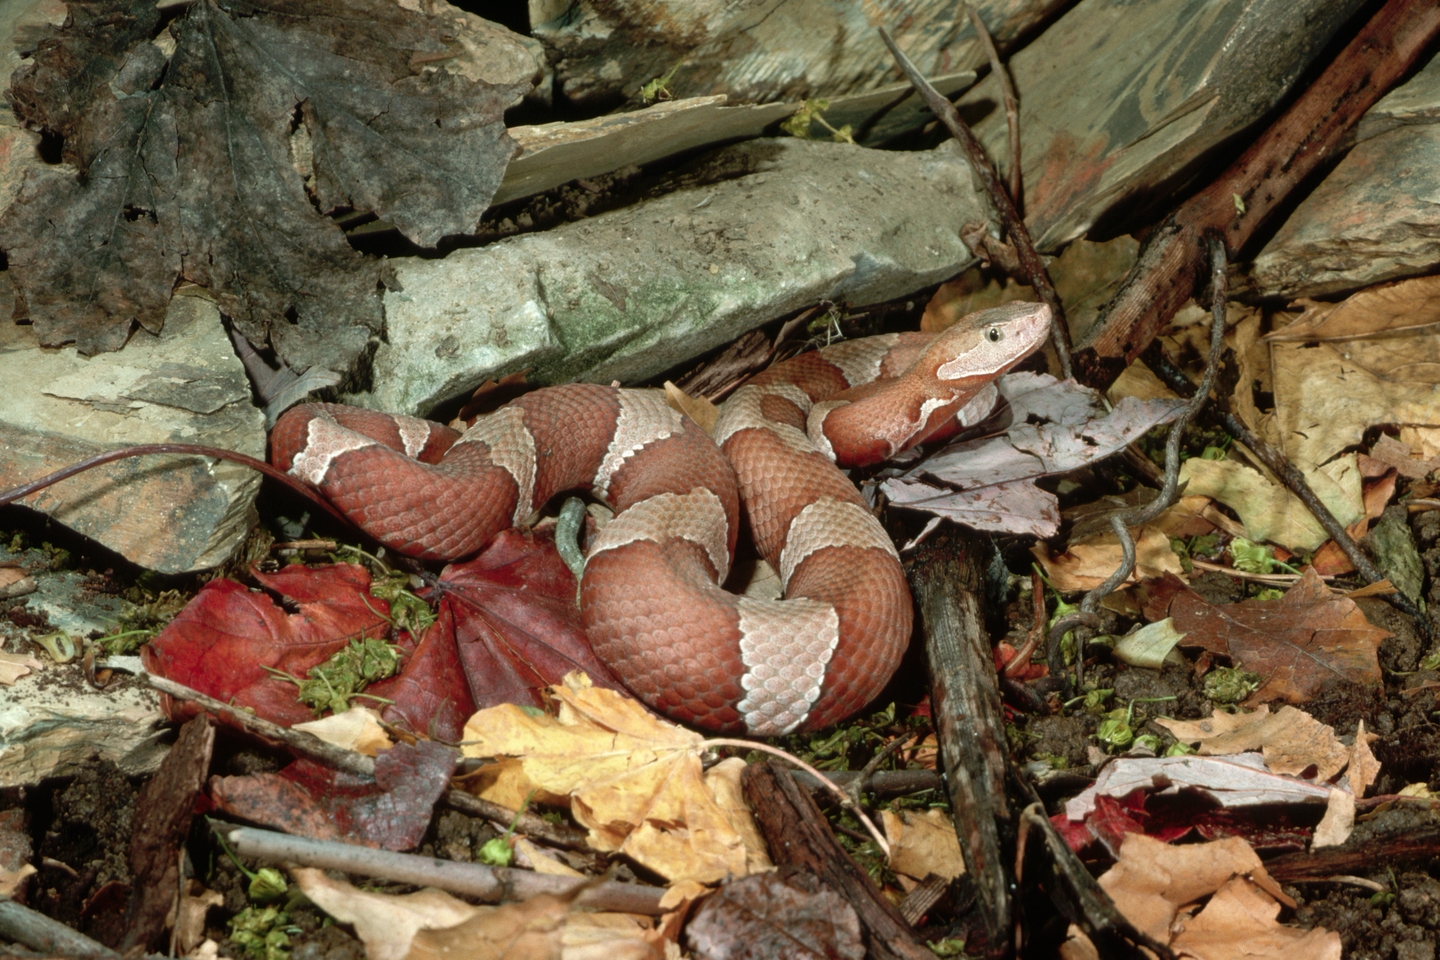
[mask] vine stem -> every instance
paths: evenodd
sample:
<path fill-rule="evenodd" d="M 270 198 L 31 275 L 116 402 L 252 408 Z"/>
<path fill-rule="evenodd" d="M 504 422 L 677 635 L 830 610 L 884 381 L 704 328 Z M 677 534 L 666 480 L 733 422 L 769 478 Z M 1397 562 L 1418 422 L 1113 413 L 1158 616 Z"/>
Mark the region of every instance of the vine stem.
<path fill-rule="evenodd" d="M 704 740 L 701 745 L 706 748 L 727 746 L 743 749 L 751 749 L 770 754 L 787 761 L 813 777 L 826 789 L 835 794 L 844 808 L 850 809 L 865 826 L 888 860 L 891 855 L 891 849 L 886 839 L 866 813 L 856 805 L 844 789 L 833 783 L 818 769 L 782 749 L 765 744 L 741 739 L 718 738 Z"/>

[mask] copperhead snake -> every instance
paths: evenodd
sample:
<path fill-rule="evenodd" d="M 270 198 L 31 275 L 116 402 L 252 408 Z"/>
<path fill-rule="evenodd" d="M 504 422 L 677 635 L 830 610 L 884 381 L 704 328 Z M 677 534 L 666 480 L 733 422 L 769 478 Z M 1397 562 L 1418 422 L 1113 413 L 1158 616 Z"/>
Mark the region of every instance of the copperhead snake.
<path fill-rule="evenodd" d="M 780 363 L 753 378 L 724 403 L 712 437 L 668 405 L 662 392 L 576 383 L 542 389 L 520 397 L 461 432 L 431 421 L 330 404 L 303 404 L 283 414 L 271 433 L 271 462 L 314 486 L 357 525 L 390 549 L 421 559 L 452 560 L 474 553 L 565 490 L 588 489 L 616 513 L 591 541 L 581 586 L 582 621 L 596 653 L 636 696 L 673 719 L 711 730 L 768 735 L 826 727 L 859 710 L 887 684 L 910 640 L 913 605 L 894 544 L 840 468 L 870 465 L 913 446 L 952 422 L 977 423 L 996 403 L 995 380 L 1038 347 L 1049 331 L 1050 310 L 1041 304 L 1015 303 L 970 315 L 938 336 L 910 332 L 848 341 Z M 783 578 L 787 600 L 760 600 L 723 591 L 736 543 L 742 501 L 757 548 Z"/>

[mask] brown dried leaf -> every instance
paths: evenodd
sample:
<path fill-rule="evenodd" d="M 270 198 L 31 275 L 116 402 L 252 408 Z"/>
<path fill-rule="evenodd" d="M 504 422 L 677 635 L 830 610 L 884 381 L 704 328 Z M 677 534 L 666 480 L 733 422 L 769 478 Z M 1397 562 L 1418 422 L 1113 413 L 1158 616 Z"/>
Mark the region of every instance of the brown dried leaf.
<path fill-rule="evenodd" d="M 1098 881 L 1124 916 L 1139 929 L 1163 943 L 1169 942 L 1171 925 L 1180 907 L 1213 893 L 1234 876 L 1268 876 L 1258 856 L 1244 839 L 1233 837 L 1208 843 L 1173 846 L 1143 834 L 1127 834 L 1117 862 Z"/>
<path fill-rule="evenodd" d="M 0 685 L 8 686 L 13 684 L 19 679 L 34 671 L 43 669 L 43 664 L 34 657 L 27 655 L 0 652 Z"/>
<path fill-rule="evenodd" d="M 664 384 L 667 402 L 674 409 L 697 423 L 707 434 L 712 433 L 719 416 L 718 407 L 703 396 L 691 396 L 671 381 L 666 380 Z"/>
<path fill-rule="evenodd" d="M 1298 302 L 1305 310 L 1295 321 L 1264 336 L 1269 342 L 1345 340 L 1378 336 L 1406 331 L 1417 331 L 1440 325 L 1440 277 L 1428 276 L 1375 286 L 1361 291 L 1338 303 L 1302 299 Z"/>
<path fill-rule="evenodd" d="M 1261 748 L 1268 769 L 1276 773 L 1300 776 L 1312 765 L 1316 770 L 1314 780 L 1328 781 L 1346 767 L 1351 757 L 1351 749 L 1340 742 L 1332 727 L 1323 724 L 1305 712 L 1287 705 L 1273 715 L 1265 705 L 1252 712 L 1229 714 L 1217 708 L 1211 718 L 1193 722 L 1159 718 L 1155 722 L 1168 729 L 1179 741 L 1199 745 L 1199 753 L 1208 756 L 1227 756 Z"/>
<path fill-rule="evenodd" d="M 1119 566 L 1124 552 L 1113 530 L 1076 542 L 1072 542 L 1064 553 L 1052 557 L 1043 543 L 1034 544 L 1031 551 L 1039 561 L 1056 589 L 1063 593 L 1090 590 L 1104 582 Z M 1130 532 L 1135 541 L 1136 563 L 1128 582 L 1136 582 L 1169 574 L 1184 579 L 1184 571 L 1179 558 L 1171 548 L 1169 536 L 1154 527 L 1148 526 L 1140 530 L 1137 537 L 1134 527 Z"/>
<path fill-rule="evenodd" d="M 849 903 L 808 873 L 795 873 L 784 879 L 772 871 L 725 884 L 717 893 L 706 899 L 685 930 L 686 946 L 701 960 L 741 960 L 745 958 L 772 957 L 858 960 L 865 956 L 858 918 Z"/>
<path fill-rule="evenodd" d="M 1378 735 L 1367 733 L 1363 717 L 1358 724 L 1348 766 L 1348 777 L 1352 793 L 1357 798 L 1363 797 L 1368 789 L 1375 781 L 1382 765 L 1370 750 L 1369 744 L 1372 739 L 1378 739 Z"/>
<path fill-rule="evenodd" d="M 1304 702 L 1329 683 L 1343 681 L 1377 686 L 1382 679 L 1376 650 L 1390 632 L 1372 625 L 1354 601 L 1333 594 L 1311 567 L 1304 575 L 1280 600 L 1247 600 L 1236 604 L 1212 605 L 1174 578 L 1168 577 L 1158 583 L 1144 613 L 1151 620 L 1173 617 L 1176 629 L 1186 634 L 1185 646 L 1200 646 L 1266 678 L 1250 701 L 1254 704 L 1281 698 L 1293 703 Z"/>

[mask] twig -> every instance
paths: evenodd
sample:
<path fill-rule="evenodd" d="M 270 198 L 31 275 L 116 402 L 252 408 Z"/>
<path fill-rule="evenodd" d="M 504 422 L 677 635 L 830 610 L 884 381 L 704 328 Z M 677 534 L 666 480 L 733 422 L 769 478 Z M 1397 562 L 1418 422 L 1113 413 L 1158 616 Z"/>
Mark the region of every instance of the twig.
<path fill-rule="evenodd" d="M 1128 513 L 1111 516 L 1111 525 L 1122 547 L 1122 562 L 1108 579 L 1084 595 L 1078 615 L 1063 617 L 1052 627 L 1049 660 L 1052 675 L 1062 676 L 1064 667 L 1060 654 L 1060 640 L 1068 630 L 1078 626 L 1094 627 L 1099 604 L 1132 574 L 1136 556 L 1135 545 L 1128 530 L 1129 526 L 1142 526 L 1170 507 L 1176 499 L 1180 461 L 1180 444 L 1186 427 L 1205 404 L 1217 377 L 1225 327 L 1227 283 L 1227 256 L 1223 241 L 1216 235 L 1207 241 L 1211 271 L 1212 323 L 1210 346 L 1201 383 L 1171 426 L 1167 439 L 1162 488 L 1150 502 Z M 1083 682 L 1084 636 L 1076 630 L 1076 686 Z"/>
<path fill-rule="evenodd" d="M 1233 568 L 1210 562 L 1192 558 L 1191 562 L 1194 567 L 1203 570 L 1221 573 L 1239 579 L 1275 585 L 1282 585 L 1291 584 L 1301 579 L 1301 575 L 1289 574 L 1255 574 L 1237 570 Z M 1336 577 L 1332 575 L 1321 575 L 1321 580 L 1332 581 Z"/>
<path fill-rule="evenodd" d="M 1018 214 L 1023 217 L 1023 188 L 1021 172 L 1021 147 L 1019 129 L 1018 104 L 1013 84 L 1008 72 L 1003 65 L 992 37 L 983 20 L 971 4 L 961 3 L 985 51 L 991 67 L 991 72 L 1000 86 L 1006 116 L 1010 148 L 1010 174 L 1009 194 Z"/>
<path fill-rule="evenodd" d="M 62 957 L 89 957 L 120 960 L 121 954 L 55 920 L 18 903 L 6 896 L 0 896 L 0 938 L 18 943 L 49 956 Z"/>
<path fill-rule="evenodd" d="M 1002 677 L 1013 677 L 1028 667 L 1033 653 L 1045 635 L 1046 612 L 1044 592 L 1044 582 L 1038 572 L 1032 572 L 1032 595 L 1033 625 L 1025 641 L 1001 672 Z"/>
<path fill-rule="evenodd" d="M 1226 431 L 1252 451 L 1255 455 L 1311 513 L 1367 583 L 1377 583 L 1386 578 L 1369 557 L 1361 551 L 1344 527 L 1310 487 L 1302 472 L 1280 451 L 1254 433 L 1230 409 L 1216 411 L 1217 418 Z M 1181 395 L 1194 388 L 1184 374 L 1161 356 L 1147 363 L 1167 386 Z M 1386 596 L 1387 601 L 1414 620 L 1417 627 L 1428 640 L 1431 635 L 1429 620 L 1404 593 L 1397 593 Z"/>
<path fill-rule="evenodd" d="M 970 163 L 980 178 L 1000 217 L 1005 233 L 1015 248 L 1028 283 L 1052 312 L 1052 336 L 1063 379 L 1072 378 L 1069 332 L 1062 304 L 1032 243 L 1026 228 L 982 146 L 960 117 L 954 105 L 937 91 L 897 46 L 886 29 L 881 27 L 879 33 L 906 77 L 925 100 L 927 104 L 960 144 Z"/>
<path fill-rule="evenodd" d="M 881 764 L 914 739 L 920 738 L 925 731 L 923 730 L 908 731 L 887 743 L 859 772 L 859 776 L 850 781 L 844 789 L 856 809 L 862 808 L 862 792 L 866 789 L 871 777 L 875 774 Z"/>
<path fill-rule="evenodd" d="M 145 677 L 152 687 L 176 699 L 193 703 L 211 713 L 225 718 L 253 734 L 282 744 L 298 755 L 307 757 L 341 771 L 364 777 L 374 777 L 375 767 L 373 758 L 333 745 L 309 733 L 283 727 L 168 679 L 147 673 Z M 520 814 L 517 830 L 558 847 L 588 851 L 584 832 L 550 823 L 533 814 Z M 441 801 L 461 812 L 505 824 L 515 816 L 515 811 L 459 790 L 451 789 L 441 794 Z"/>
<path fill-rule="evenodd" d="M 579 887 L 588 887 L 578 898 L 578 904 L 596 909 L 656 916 L 664 912 L 659 903 L 666 889 L 642 884 L 540 874 L 529 871 L 405 854 L 333 841 L 319 840 L 248 827 L 227 828 L 229 824 L 211 823 L 239 855 L 277 862 L 286 862 L 424 886 L 431 886 L 475 897 L 484 901 L 525 900 L 543 894 L 564 895 Z"/>

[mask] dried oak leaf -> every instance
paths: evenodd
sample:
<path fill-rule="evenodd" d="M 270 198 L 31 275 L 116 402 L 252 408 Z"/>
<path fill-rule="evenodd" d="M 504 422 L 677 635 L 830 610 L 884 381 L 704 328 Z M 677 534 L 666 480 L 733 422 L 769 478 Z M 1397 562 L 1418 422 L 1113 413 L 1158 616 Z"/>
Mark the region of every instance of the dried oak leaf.
<path fill-rule="evenodd" d="M 570 799 L 573 816 L 589 830 L 588 841 L 596 850 L 621 852 L 672 881 L 691 880 L 706 883 L 770 868 L 767 855 L 746 842 L 757 837 L 748 808 L 724 786 L 712 782 L 702 771 L 700 755 L 707 747 L 702 736 L 656 717 L 636 701 L 614 691 L 592 686 L 588 677 L 577 672 L 549 690 L 559 706 L 558 716 L 538 715 L 510 703 L 479 711 L 465 726 L 463 751 L 468 757 L 519 758 L 524 776 L 537 788 Z"/>
<path fill-rule="evenodd" d="M 120 349 L 135 323 L 158 332 L 175 283 L 181 277 L 208 287 L 238 330 L 255 344 L 269 343 L 282 361 L 300 374 L 314 365 L 348 371 L 382 328 L 381 264 L 354 251 L 325 212 L 346 207 L 374 211 L 423 247 L 472 228 L 491 199 L 515 146 L 505 133 L 501 113 L 520 91 L 421 67 L 448 50 L 444 22 L 381 0 L 198 0 L 167 26 L 152 0 L 72 0 L 67 23 L 36 44 L 32 61 L 13 75 L 9 97 L 22 123 L 63 139 L 63 166 L 32 176 L 0 221 L 0 245 L 43 345 L 76 344 L 83 354 Z"/>
<path fill-rule="evenodd" d="M 1278 774 L 1303 776 L 1310 767 L 1315 768 L 1314 780 L 1322 782 L 1330 780 L 1350 763 L 1353 750 L 1340 742 L 1333 729 L 1303 711 L 1288 705 L 1271 715 L 1268 706 L 1261 705 L 1256 711 L 1231 714 L 1217 708 L 1213 716 L 1197 721 L 1182 721 L 1159 717 L 1154 722 L 1164 727 L 1180 742 L 1199 745 L 1199 754 L 1206 756 L 1228 756 L 1261 748 L 1267 768 Z"/>
<path fill-rule="evenodd" d="M 1170 575 L 1152 585 L 1145 606 L 1145 616 L 1152 620 L 1173 617 L 1175 628 L 1186 635 L 1181 645 L 1202 647 L 1264 677 L 1264 682 L 1248 702 L 1254 704 L 1277 699 L 1298 703 L 1308 700 L 1329 683 L 1340 681 L 1378 686 L 1382 679 L 1377 657 L 1378 645 L 1392 634 L 1371 624 L 1354 601 L 1334 594 L 1310 567 L 1301 579 L 1279 600 L 1248 600 L 1233 604 L 1212 605 Z"/>

